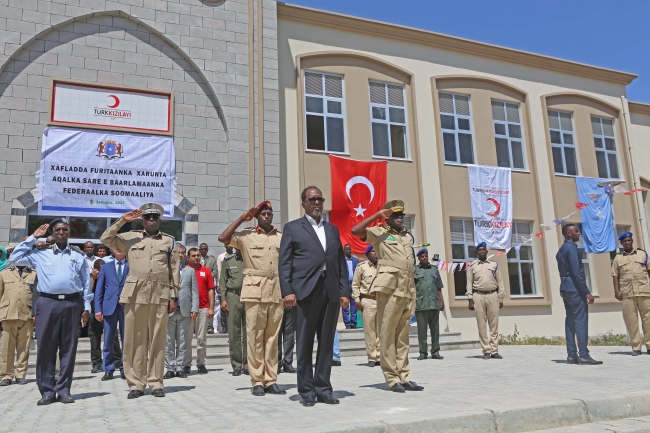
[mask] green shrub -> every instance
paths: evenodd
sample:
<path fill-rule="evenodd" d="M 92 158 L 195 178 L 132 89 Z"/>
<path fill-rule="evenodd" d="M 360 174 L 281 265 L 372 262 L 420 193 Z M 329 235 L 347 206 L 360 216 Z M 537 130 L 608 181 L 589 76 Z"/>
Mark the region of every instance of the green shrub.
<path fill-rule="evenodd" d="M 531 335 L 521 336 L 516 324 L 512 334 L 499 334 L 499 344 L 504 345 L 566 345 L 566 341 L 565 337 L 559 336 L 549 336 L 551 337 Z M 627 334 L 614 334 L 611 330 L 603 334 L 589 338 L 589 345 L 594 346 L 625 346 L 630 344 Z"/>

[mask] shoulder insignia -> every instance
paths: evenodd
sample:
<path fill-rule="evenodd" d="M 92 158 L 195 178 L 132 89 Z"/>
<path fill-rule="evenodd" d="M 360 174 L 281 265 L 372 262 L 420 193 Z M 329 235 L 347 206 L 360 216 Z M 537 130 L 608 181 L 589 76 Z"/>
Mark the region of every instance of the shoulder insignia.
<path fill-rule="evenodd" d="M 173 239 L 175 239 L 174 236 L 171 235 L 163 232 L 159 232 L 162 234 L 161 235 L 169 237 Z"/>
<path fill-rule="evenodd" d="M 71 245 L 71 249 L 81 254 L 83 254 L 82 250 L 76 246 L 75 245 Z"/>
<path fill-rule="evenodd" d="M 636 249 L 641 251 L 646 252 L 645 250 L 640 248 L 636 248 Z"/>

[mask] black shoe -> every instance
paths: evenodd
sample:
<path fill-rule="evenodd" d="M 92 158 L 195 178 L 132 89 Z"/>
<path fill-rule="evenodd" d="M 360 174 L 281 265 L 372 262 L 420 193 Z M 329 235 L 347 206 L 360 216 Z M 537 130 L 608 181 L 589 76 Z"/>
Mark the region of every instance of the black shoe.
<path fill-rule="evenodd" d="M 257 385 L 253 387 L 251 393 L 255 396 L 263 396 L 265 395 L 265 391 L 263 387 L 261 385 Z"/>
<path fill-rule="evenodd" d="M 283 367 L 283 371 L 286 373 L 297 373 L 297 371 L 293 366 L 289 364 L 290 365 L 284 365 Z"/>
<path fill-rule="evenodd" d="M 375 361 L 375 366 L 380 366 L 380 361 L 378 360 L 379 361 Z"/>
<path fill-rule="evenodd" d="M 578 364 L 581 365 L 600 365 L 604 363 L 601 361 L 597 361 L 590 357 L 591 358 L 580 358 L 579 356 L 578 360 Z"/>
<path fill-rule="evenodd" d="M 211 334 L 214 334 L 214 330 L 209 330 L 208 329 L 207 334 L 213 335 Z"/>
<path fill-rule="evenodd" d="M 640 350 L 633 350 L 632 352 L 632 356 L 637 356 L 642 355 L 642 351 Z"/>
<path fill-rule="evenodd" d="M 38 406 L 52 404 L 55 400 L 54 396 L 43 396 L 37 403 Z"/>
<path fill-rule="evenodd" d="M 328 404 L 339 404 L 339 400 L 337 399 L 330 393 L 331 394 L 319 395 L 317 397 L 318 402 Z"/>
<path fill-rule="evenodd" d="M 284 371 L 283 370 L 282 364 L 278 364 L 278 368 L 277 373 L 280 374 Z"/>
<path fill-rule="evenodd" d="M 485 360 L 489 360 L 490 358 L 490 354 L 488 353 L 484 353 L 482 359 Z"/>
<path fill-rule="evenodd" d="M 287 392 L 283 390 L 275 383 L 271 385 L 265 388 L 264 387 L 264 392 L 270 394 L 283 395 Z"/>
<path fill-rule="evenodd" d="M 491 354 L 491 358 L 494 359 L 503 359 L 503 357 L 497 352 L 498 353 Z"/>
<path fill-rule="evenodd" d="M 175 375 L 175 377 L 180 378 L 187 378 L 187 374 L 183 371 L 177 371 Z"/>
<path fill-rule="evenodd" d="M 112 380 L 113 378 L 113 372 L 105 372 L 104 376 L 101 379 L 101 381 L 105 381 Z"/>
<path fill-rule="evenodd" d="M 75 402 L 74 398 L 70 395 L 68 394 L 66 395 L 57 395 L 56 401 L 62 403 L 66 404 L 73 403 Z"/>
<path fill-rule="evenodd" d="M 567 364 L 578 364 L 578 360 L 575 358 L 571 357 L 567 357 Z"/>
<path fill-rule="evenodd" d="M 124 373 L 121 373 L 120 375 L 122 380 L 126 380 L 126 377 Z"/>
<path fill-rule="evenodd" d="M 152 391 L 152 395 L 155 397 L 165 397 L 164 389 L 162 388 L 157 388 Z"/>
<path fill-rule="evenodd" d="M 348 329 L 352 329 L 352 326 L 347 326 L 344 328 Z"/>
<path fill-rule="evenodd" d="M 175 373 L 172 371 L 167 371 L 163 377 L 163 379 L 170 379 L 175 377 Z"/>
<path fill-rule="evenodd" d="M 96 365 L 92 367 L 91 373 L 94 373 L 92 374 L 98 373 L 102 371 L 102 367 Z"/>
<path fill-rule="evenodd" d="M 412 381 L 409 381 L 402 384 L 401 384 L 405 390 L 410 391 L 421 391 L 425 388 Z"/>
<path fill-rule="evenodd" d="M 11 385 L 12 381 L 12 379 L 5 379 L 1 381 L 0 382 L 0 386 L 7 386 Z"/>
<path fill-rule="evenodd" d="M 423 360 L 427 359 L 427 355 L 426 354 L 424 355 L 420 354 L 417 359 L 418 360 Z"/>
<path fill-rule="evenodd" d="M 649 354 L 650 356 L 650 349 L 647 349 L 647 354 Z"/>
<path fill-rule="evenodd" d="M 445 358 L 444 357 L 437 353 L 431 355 L 431 359 L 441 360 Z"/>
<path fill-rule="evenodd" d="M 332 366 L 340 366 L 342 365 L 340 360 L 337 361 L 335 360 L 332 361 Z"/>
<path fill-rule="evenodd" d="M 191 373 L 191 366 L 187 366 L 183 367 L 183 372 L 188 375 Z"/>
<path fill-rule="evenodd" d="M 23 385 L 27 384 L 27 380 L 24 378 L 15 378 L 16 384 Z"/>
<path fill-rule="evenodd" d="M 134 399 L 144 395 L 144 391 L 136 390 L 131 390 L 128 395 L 127 398 L 130 399 Z"/>
<path fill-rule="evenodd" d="M 243 373 L 245 375 L 249 375 L 249 372 L 247 368 L 245 367 L 244 366 Z"/>
<path fill-rule="evenodd" d="M 237 370 L 233 370 L 232 375 L 233 376 L 240 376 L 242 374 L 242 370 L 240 369 L 235 369 Z"/>
<path fill-rule="evenodd" d="M 300 401 L 300 404 L 306 407 L 310 407 L 315 405 L 317 401 L 316 397 L 302 397 Z"/>
<path fill-rule="evenodd" d="M 368 361 L 368 367 L 375 367 L 376 363 L 375 361 Z"/>
<path fill-rule="evenodd" d="M 208 372 L 207 368 L 203 365 L 199 366 L 197 366 L 198 373 L 201 374 L 207 374 Z"/>
<path fill-rule="evenodd" d="M 390 388 L 392 392 L 403 393 L 405 393 L 405 389 L 403 385 L 402 384 L 398 382 L 399 383 L 396 383 Z"/>

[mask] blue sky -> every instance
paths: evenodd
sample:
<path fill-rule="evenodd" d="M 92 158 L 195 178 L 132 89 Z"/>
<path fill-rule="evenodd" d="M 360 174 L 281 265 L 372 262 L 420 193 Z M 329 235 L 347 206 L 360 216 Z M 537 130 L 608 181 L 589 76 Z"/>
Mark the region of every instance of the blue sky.
<path fill-rule="evenodd" d="M 286 0 L 290 3 L 414 27 L 556 57 L 633 73 L 640 75 L 628 88 L 628 100 L 650 103 L 650 0 L 420 0 Z"/>

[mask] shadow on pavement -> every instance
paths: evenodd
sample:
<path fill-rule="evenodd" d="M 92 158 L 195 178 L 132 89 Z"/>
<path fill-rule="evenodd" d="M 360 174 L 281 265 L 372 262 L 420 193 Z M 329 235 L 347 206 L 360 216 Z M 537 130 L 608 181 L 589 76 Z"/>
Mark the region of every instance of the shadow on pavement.
<path fill-rule="evenodd" d="M 386 383 L 376 383 L 378 384 L 362 385 L 358 386 L 361 388 L 374 388 L 379 389 L 385 391 L 390 391 L 390 389 Z"/>
<path fill-rule="evenodd" d="M 467 356 L 464 358 L 471 359 L 482 359 L 483 357 L 483 355 L 476 355 L 474 356 Z"/>
<path fill-rule="evenodd" d="M 78 376 L 80 377 L 73 376 L 73 381 L 78 380 L 92 379 L 98 377 L 96 378 L 100 378 L 100 376 L 98 375 L 96 376 Z"/>
<path fill-rule="evenodd" d="M 348 397 L 355 396 L 356 394 L 350 392 L 345 390 L 336 390 L 338 391 L 333 391 L 333 396 L 339 399 L 342 399 Z"/>
<path fill-rule="evenodd" d="M 565 359 L 561 359 L 557 360 L 552 360 L 552 362 L 554 362 L 558 364 L 567 364 L 567 360 Z"/>
<path fill-rule="evenodd" d="M 164 389 L 165 393 L 168 394 L 178 392 L 188 391 L 197 388 L 194 386 L 166 386 Z"/>
<path fill-rule="evenodd" d="M 613 352 L 608 352 L 608 354 L 613 355 L 625 355 L 632 356 L 632 352 L 630 351 L 623 352 L 617 351 Z"/>
<path fill-rule="evenodd" d="M 87 393 L 77 394 L 73 394 L 73 396 L 76 401 L 81 400 L 83 400 L 96 397 L 100 397 L 111 393 L 107 392 L 89 392 Z"/>

